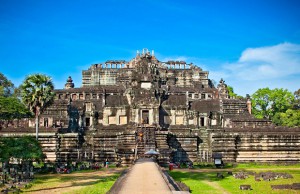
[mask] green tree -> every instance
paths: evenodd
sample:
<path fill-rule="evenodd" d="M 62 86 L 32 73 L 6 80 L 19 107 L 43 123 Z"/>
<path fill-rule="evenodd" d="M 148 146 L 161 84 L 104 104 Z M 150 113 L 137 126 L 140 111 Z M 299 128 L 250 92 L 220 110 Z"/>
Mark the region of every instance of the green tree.
<path fill-rule="evenodd" d="M 26 161 L 39 160 L 43 158 L 43 153 L 40 145 L 38 141 L 33 137 L 28 136 L 24 136 L 22 137 L 1 137 L 0 140 L 0 161 L 2 162 L 9 161 L 11 157 L 12 158 L 18 159 L 20 161 Z"/>
<path fill-rule="evenodd" d="M 298 89 L 298 90 L 294 92 L 295 99 L 294 106 L 295 109 L 300 109 L 300 89 Z"/>
<path fill-rule="evenodd" d="M 285 112 L 276 113 L 273 118 L 273 123 L 275 123 L 277 125 L 282 126 L 295 127 L 300 126 L 300 110 L 295 110 L 289 109 Z"/>
<path fill-rule="evenodd" d="M 17 160 L 18 162 L 27 173 L 25 174 L 29 174 L 30 169 L 32 165 L 32 161 L 39 161 L 44 158 L 44 153 L 43 155 L 42 149 L 38 141 L 33 137 L 28 136 L 25 136 L 21 137 L 0 137 L 0 160 L 3 164 L 2 168 L 8 170 L 9 166 L 10 166 L 9 163 L 11 159 Z M 7 179 L 5 180 L 3 181 L 7 181 Z"/>
<path fill-rule="evenodd" d="M 299 127 L 300 125 L 300 89 L 298 89 L 298 90 L 294 92 L 294 97 L 295 99 L 293 104 L 292 107 L 284 112 L 280 112 L 276 113 L 275 114 L 272 120 L 276 125 L 292 127 Z"/>
<path fill-rule="evenodd" d="M 227 86 L 228 93 L 231 99 L 232 98 L 242 99 L 243 97 L 235 93 L 233 87 L 228 85 Z"/>
<path fill-rule="evenodd" d="M 0 120 L 5 121 L 8 123 L 8 121 L 15 119 L 27 118 L 32 117 L 32 115 L 31 113 L 25 105 L 17 98 L 13 96 L 9 97 L 0 96 Z"/>
<path fill-rule="evenodd" d="M 259 89 L 251 96 L 252 98 L 252 105 L 253 109 L 252 111 L 254 115 L 258 118 L 263 118 L 272 119 L 275 114 L 278 113 L 284 112 L 291 108 L 294 101 L 294 97 L 292 93 L 285 89 L 280 88 L 280 89 L 277 88 L 272 90 L 268 88 L 261 88 L 263 89 Z"/>
<path fill-rule="evenodd" d="M 6 124 L 8 124 L 10 120 L 16 119 L 20 119 L 26 117 L 28 117 L 27 118 L 31 116 L 30 112 L 28 109 L 20 100 L 15 94 L 16 88 L 15 88 L 13 83 L 9 80 L 1 73 L 0 74 L 0 122 L 0 127 L 1 127 Z"/>
<path fill-rule="evenodd" d="M 54 86 L 51 80 L 51 78 L 45 75 L 39 74 L 35 74 L 27 77 L 24 81 L 20 87 L 21 89 L 21 95 L 23 103 L 28 106 L 29 109 L 34 113 L 36 121 L 36 139 L 38 139 L 39 118 L 40 114 L 42 114 L 45 109 L 53 103 L 54 97 Z"/>
<path fill-rule="evenodd" d="M 0 96 L 10 96 L 13 92 L 14 88 L 14 84 L 9 80 L 8 80 L 5 75 L 0 72 Z"/>

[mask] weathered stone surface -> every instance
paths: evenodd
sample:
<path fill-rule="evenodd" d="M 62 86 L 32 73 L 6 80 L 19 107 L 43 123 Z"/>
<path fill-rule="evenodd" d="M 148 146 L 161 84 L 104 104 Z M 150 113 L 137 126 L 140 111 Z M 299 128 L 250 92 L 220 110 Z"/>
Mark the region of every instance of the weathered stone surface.
<path fill-rule="evenodd" d="M 145 48 L 142 53 L 138 53 L 131 61 L 117 60 L 109 60 L 103 63 L 91 65 L 89 69 L 82 71 L 82 87 L 75 88 L 71 77 L 68 78 L 64 89 L 55 89 L 56 97 L 52 106 L 48 107 L 40 117 L 40 141 L 49 162 L 65 162 L 76 161 L 103 162 L 107 160 L 128 165 L 132 164 L 135 159 L 142 157 L 147 150 L 154 149 L 160 153 L 157 158 L 161 165 L 166 165 L 170 162 L 186 163 L 191 162 L 212 162 L 212 153 L 222 153 L 224 162 L 300 162 L 300 128 L 274 128 L 269 120 L 254 118 L 251 114 L 251 105 L 249 97 L 242 99 L 234 99 L 230 97 L 225 82 L 222 78 L 216 87 L 208 77 L 208 72 L 195 65 L 181 61 L 160 61 Z M 0 122 L 0 136 L 34 134 L 35 121 L 28 119 L 23 120 L 5 121 Z"/>
<path fill-rule="evenodd" d="M 240 190 L 252 190 L 251 185 L 240 185 Z"/>

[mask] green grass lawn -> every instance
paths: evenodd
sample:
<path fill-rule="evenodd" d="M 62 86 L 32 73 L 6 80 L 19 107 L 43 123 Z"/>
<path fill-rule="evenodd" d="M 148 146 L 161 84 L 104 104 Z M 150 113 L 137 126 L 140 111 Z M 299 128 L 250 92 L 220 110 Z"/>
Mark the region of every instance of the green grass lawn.
<path fill-rule="evenodd" d="M 73 194 L 88 194 L 86 193 L 93 194 L 104 194 L 108 192 L 115 182 L 119 176 L 119 174 L 117 175 L 115 175 L 107 177 L 100 179 L 91 185 L 85 187 L 81 189 L 70 192 L 68 192 L 66 193 Z"/>
<path fill-rule="evenodd" d="M 224 178 L 217 178 L 217 172 L 211 172 L 215 169 L 209 169 L 205 168 L 205 172 L 197 172 L 196 173 L 197 169 L 189 171 L 187 170 L 175 170 L 169 172 L 172 177 L 177 181 L 184 182 L 188 186 L 189 186 L 193 194 L 201 193 L 202 194 L 237 193 L 258 193 L 262 194 L 277 193 L 300 193 L 300 191 L 292 190 L 272 190 L 271 185 L 285 184 L 300 183 L 300 165 L 284 166 L 286 165 L 267 165 L 247 164 L 243 164 L 233 168 L 223 169 L 221 173 L 223 174 Z M 276 180 L 270 181 L 255 181 L 254 176 L 250 174 L 247 179 L 242 180 L 236 179 L 231 175 L 228 175 L 228 171 L 238 172 L 242 171 L 263 172 L 268 172 L 266 171 L 289 173 L 295 178 L 291 179 L 286 179 L 280 178 Z M 253 190 L 249 191 L 242 191 L 239 189 L 239 185 L 250 184 Z M 201 171 L 201 169 L 198 170 Z"/>
<path fill-rule="evenodd" d="M 107 193 L 119 176 L 122 170 L 122 169 L 117 170 L 111 169 L 102 169 L 97 171 L 93 170 L 88 170 L 84 171 L 74 172 L 70 174 L 56 174 L 36 175 L 34 181 L 30 183 L 30 187 L 26 189 L 22 189 L 22 192 L 27 193 L 44 193 L 42 192 L 50 193 L 59 193 L 82 194 L 87 194 L 85 193 L 94 194 L 101 194 Z"/>

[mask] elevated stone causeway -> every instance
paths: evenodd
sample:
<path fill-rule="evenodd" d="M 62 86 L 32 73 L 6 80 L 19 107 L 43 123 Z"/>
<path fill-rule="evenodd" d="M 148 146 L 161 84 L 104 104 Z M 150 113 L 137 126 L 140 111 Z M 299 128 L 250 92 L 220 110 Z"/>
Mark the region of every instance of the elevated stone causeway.
<path fill-rule="evenodd" d="M 169 185 L 166 181 L 163 174 L 159 169 L 158 165 L 151 159 L 139 159 L 135 164 L 124 177 L 120 177 L 122 180 L 117 181 L 116 185 L 114 185 L 112 189 L 109 193 L 112 194 L 118 193 L 119 194 L 126 194 L 130 193 L 139 194 L 161 194 L 184 193 L 188 193 L 190 192 L 175 191 Z"/>

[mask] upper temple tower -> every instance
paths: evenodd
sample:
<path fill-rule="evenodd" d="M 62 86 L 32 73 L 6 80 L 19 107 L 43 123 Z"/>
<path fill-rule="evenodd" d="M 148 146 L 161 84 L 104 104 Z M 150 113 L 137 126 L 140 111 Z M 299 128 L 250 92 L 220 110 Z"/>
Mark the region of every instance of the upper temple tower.
<path fill-rule="evenodd" d="M 156 58 L 154 54 L 154 49 L 150 52 L 146 47 L 141 51 L 137 51 L 136 55 L 133 59 L 129 61 L 121 60 L 108 60 L 104 63 L 94 64 L 87 70 L 82 70 L 82 86 L 85 87 L 105 85 L 128 85 L 128 84 L 139 80 L 142 81 L 157 81 L 158 84 L 174 85 L 178 87 L 190 87 L 194 86 L 198 87 L 205 88 L 211 87 L 211 83 L 208 78 L 208 72 L 204 71 L 200 68 L 191 64 L 193 63 L 188 64 L 184 61 L 160 61 Z"/>
<path fill-rule="evenodd" d="M 67 80 L 67 83 L 65 85 L 65 89 L 67 89 L 74 88 L 74 84 L 72 79 L 70 75 Z"/>

